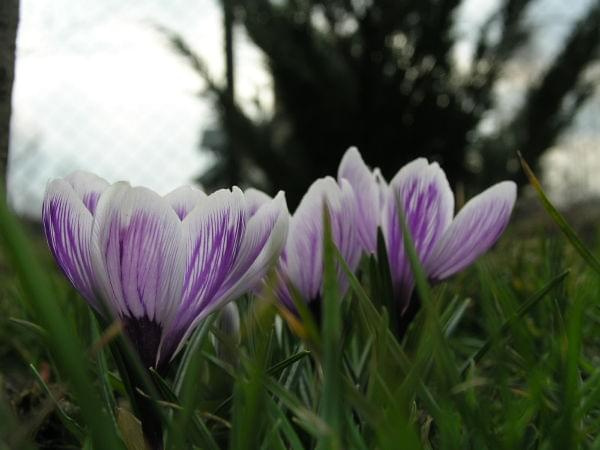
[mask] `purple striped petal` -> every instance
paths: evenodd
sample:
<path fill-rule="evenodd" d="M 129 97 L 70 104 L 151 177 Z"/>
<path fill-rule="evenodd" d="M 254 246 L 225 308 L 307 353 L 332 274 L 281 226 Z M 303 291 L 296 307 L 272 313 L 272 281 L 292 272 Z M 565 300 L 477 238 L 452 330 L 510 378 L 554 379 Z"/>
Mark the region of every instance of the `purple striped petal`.
<path fill-rule="evenodd" d="M 223 189 L 208 196 L 203 203 L 203 207 L 194 209 L 182 222 L 183 227 L 185 262 L 185 273 L 183 283 L 183 300 L 173 322 L 170 326 L 163 345 L 165 354 L 173 353 L 186 333 L 191 331 L 191 325 L 207 315 L 206 313 L 215 299 L 215 295 L 219 292 L 233 267 L 240 249 L 246 226 L 246 214 L 243 193 L 236 187 L 231 191 Z"/>
<path fill-rule="evenodd" d="M 323 208 L 326 203 L 330 214 L 333 240 L 343 256 L 352 269 L 356 268 L 360 257 L 360 249 L 354 226 L 356 206 L 354 194 L 350 185 L 346 180 L 342 180 L 341 188 L 332 177 L 327 177 L 318 180 L 313 183 L 301 201 L 290 222 L 290 230 L 285 249 L 285 260 L 282 264 L 283 276 L 293 284 L 307 301 L 312 301 L 321 295 L 323 280 Z M 343 290 L 346 282 L 340 271 L 340 283 Z"/>
<path fill-rule="evenodd" d="M 69 183 L 63 180 L 54 180 L 47 187 L 43 203 L 42 218 L 45 235 L 54 258 L 72 284 L 91 305 L 98 309 L 98 305 L 94 292 L 94 280 L 90 257 L 90 246 L 93 218 L 91 212 L 84 204 L 82 199 Z"/>
<path fill-rule="evenodd" d="M 206 194 L 199 188 L 192 186 L 182 186 L 168 193 L 164 198 L 171 206 L 176 213 L 178 217 L 182 220 L 199 204 L 206 198 Z"/>
<path fill-rule="evenodd" d="M 233 265 L 228 269 L 223 270 L 225 277 L 220 279 L 219 289 L 197 306 L 194 314 L 187 315 L 180 313 L 167 338 L 165 348 L 175 348 L 174 353 L 199 322 L 207 316 L 230 301 L 235 299 L 258 286 L 270 268 L 274 267 L 280 255 L 286 240 L 288 228 L 289 214 L 285 200 L 284 193 L 280 192 L 276 197 L 260 208 L 252 217 L 248 218 L 241 239 L 235 243 L 231 243 L 236 249 Z"/>
<path fill-rule="evenodd" d="M 115 316 L 138 319 L 163 326 L 170 322 L 180 302 L 183 270 L 182 237 L 181 222 L 169 204 L 157 194 L 145 188 L 137 187 L 133 188 L 123 182 L 112 185 L 103 195 L 98 203 L 93 229 L 92 264 L 102 298 Z"/>
<path fill-rule="evenodd" d="M 510 180 L 494 185 L 472 199 L 461 209 L 425 263 L 425 268 L 430 278 L 434 281 L 439 281 L 452 275 L 468 266 L 494 244 L 507 226 L 516 198 L 516 184 Z"/>
<path fill-rule="evenodd" d="M 213 206 L 212 212 L 207 210 L 208 204 L 203 208 L 206 212 L 204 216 L 193 213 L 196 217 L 189 217 L 188 275 L 186 275 L 186 288 L 183 305 L 169 331 L 165 344 L 166 353 L 175 353 L 185 339 L 193 330 L 198 322 L 223 305 L 257 286 L 279 257 L 286 240 L 289 219 L 289 215 L 283 191 L 252 213 L 240 191 L 235 187 L 233 192 L 223 190 L 207 199 Z M 187 219 L 184 224 L 188 225 Z"/>
<path fill-rule="evenodd" d="M 377 244 L 377 229 L 379 225 L 380 217 L 380 189 L 375 175 L 365 164 L 357 148 L 352 147 L 347 150 L 342 159 L 338 171 L 338 182 L 345 178 L 353 188 L 356 199 L 357 207 L 357 228 L 359 240 L 364 250 L 369 253 L 375 253 Z"/>
<path fill-rule="evenodd" d="M 428 164 L 426 159 L 420 158 L 404 166 L 396 175 L 391 182 L 385 207 L 382 226 L 386 241 L 391 272 L 395 291 L 404 302 L 408 301 L 413 288 L 413 279 L 410 263 L 405 253 L 398 206 L 402 207 L 419 259 L 423 262 L 429 257 L 437 243 L 450 224 L 453 216 L 454 198 L 445 175 L 437 163 Z"/>
<path fill-rule="evenodd" d="M 243 238 L 241 247 L 235 264 L 222 288 L 216 296 L 214 308 L 223 303 L 239 296 L 245 291 L 255 288 L 267 274 L 268 270 L 274 266 L 278 259 L 286 242 L 288 232 L 289 216 L 284 193 L 280 191 L 277 196 L 261 207 L 249 218 Z"/>
<path fill-rule="evenodd" d="M 83 171 L 76 171 L 64 178 L 72 187 L 75 192 L 83 202 L 88 210 L 94 215 L 100 195 L 107 189 L 109 185 L 107 181 L 97 175 Z"/>

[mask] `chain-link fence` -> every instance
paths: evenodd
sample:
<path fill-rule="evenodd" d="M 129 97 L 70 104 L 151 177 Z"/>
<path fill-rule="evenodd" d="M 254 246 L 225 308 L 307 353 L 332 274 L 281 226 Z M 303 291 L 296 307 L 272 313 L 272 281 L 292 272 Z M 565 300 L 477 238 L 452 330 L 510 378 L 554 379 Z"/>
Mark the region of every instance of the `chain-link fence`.
<path fill-rule="evenodd" d="M 196 177 L 207 163 L 207 158 L 198 149 L 202 129 L 215 120 L 207 101 L 198 95 L 202 88 L 202 81 L 173 51 L 157 27 L 162 26 L 174 29 L 192 43 L 210 62 L 211 67 L 218 75 L 222 69 L 220 10 L 216 1 L 121 1 L 22 0 L 18 46 L 9 174 L 9 191 L 11 202 L 17 211 L 34 217 L 39 215 L 42 194 L 48 180 L 78 169 L 93 171 L 111 180 L 124 179 L 165 192 Z"/>
<path fill-rule="evenodd" d="M 22 0 L 21 9 L 9 169 L 9 197 L 16 211 L 34 217 L 39 216 L 42 195 L 48 180 L 79 169 L 92 171 L 112 181 L 124 179 L 151 187 L 163 193 L 183 183 L 191 182 L 210 162 L 209 157 L 198 149 L 202 131 L 216 119 L 208 101 L 199 95 L 203 87 L 202 81 L 174 51 L 158 28 L 165 27 L 180 33 L 205 60 L 218 80 L 223 71 L 221 4 L 216 0 L 136 0 L 125 2 L 117 0 Z M 578 127 L 557 147 L 561 157 L 548 158 L 553 189 L 560 193 L 563 179 L 577 172 L 577 180 L 589 180 L 580 190 L 596 191 L 600 183 L 592 172 L 600 159 L 596 149 L 600 141 L 600 102 L 595 95 L 578 120 Z M 238 32 L 236 79 L 239 95 L 251 99 L 257 94 L 268 97 L 270 89 L 260 56 Z M 543 0 L 555 14 L 549 19 L 559 26 L 545 30 L 559 37 L 576 17 L 566 19 L 555 0 Z M 504 104 L 509 106 L 519 94 L 518 81 L 499 86 Z M 468 11 L 459 32 L 466 32 L 484 19 Z M 578 164 L 567 150 L 574 145 L 587 155 L 584 164 Z M 539 56 L 543 53 L 540 41 L 529 50 Z M 477 12 L 474 0 L 469 0 L 469 10 Z M 523 55 L 523 60 L 534 60 L 533 55 Z M 587 0 L 579 0 L 573 3 L 585 5 Z"/>

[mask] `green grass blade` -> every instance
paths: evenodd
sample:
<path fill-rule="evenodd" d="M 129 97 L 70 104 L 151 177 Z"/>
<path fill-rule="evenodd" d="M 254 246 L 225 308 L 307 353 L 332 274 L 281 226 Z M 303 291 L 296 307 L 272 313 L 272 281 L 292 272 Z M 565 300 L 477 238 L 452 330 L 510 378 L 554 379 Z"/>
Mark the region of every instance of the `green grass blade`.
<path fill-rule="evenodd" d="M 304 448 L 300 439 L 294 428 L 278 404 L 269 396 L 267 399 L 267 406 L 271 414 L 274 419 L 279 421 L 281 425 L 281 430 L 288 443 L 290 449 L 297 450 L 303 450 Z"/>
<path fill-rule="evenodd" d="M 195 353 L 190 354 L 185 371 L 182 374 L 182 378 L 178 397 L 179 397 L 182 408 L 181 412 L 175 415 L 173 422 L 173 429 L 178 435 L 185 436 L 190 425 L 196 430 L 196 434 L 202 439 L 196 444 L 205 449 L 216 450 L 218 447 L 213 437 L 208 428 L 202 419 L 197 417 L 195 410 L 200 397 L 200 393 L 198 389 L 198 380 L 201 376 L 202 364 L 204 359 L 203 352 L 199 350 L 204 346 L 204 340 L 207 334 L 203 334 L 204 339 L 197 342 L 198 347 Z M 180 448 L 175 445 L 172 448 Z"/>
<path fill-rule="evenodd" d="M 595 369 L 592 375 L 586 380 L 582 389 L 582 402 L 577 412 L 577 416 L 579 419 L 583 418 L 585 414 L 588 414 L 589 410 L 600 403 L 600 369 Z"/>
<path fill-rule="evenodd" d="M 472 300 L 469 298 L 465 299 L 460 303 L 457 295 L 443 313 L 440 318 L 442 325 L 443 323 L 444 335 L 447 337 L 451 335 L 454 331 L 463 317 L 468 308 L 472 305 Z"/>
<path fill-rule="evenodd" d="M 267 375 L 276 376 L 286 368 L 290 366 L 296 362 L 311 354 L 311 352 L 306 350 L 302 350 L 279 362 L 270 367 L 267 371 Z"/>
<path fill-rule="evenodd" d="M 38 325 L 32 322 L 25 320 L 12 317 L 8 319 L 9 321 L 20 326 L 21 327 L 44 339 L 48 338 L 46 331 Z"/>
<path fill-rule="evenodd" d="M 242 334 L 248 341 L 247 349 L 249 353 L 241 352 L 240 359 L 242 375 L 235 378 L 230 438 L 230 449 L 254 449 L 259 447 L 261 441 L 268 432 L 267 417 L 262 413 L 266 403 L 267 393 L 264 380 L 268 377 L 266 373 L 270 352 L 274 342 L 274 326 L 275 314 L 274 299 L 265 298 L 260 301 L 255 301 L 242 322 Z"/>
<path fill-rule="evenodd" d="M 349 433 L 349 442 L 351 442 L 352 448 L 358 450 L 368 450 L 369 448 L 362 435 L 361 436 L 361 432 L 354 421 L 351 413 L 346 415 L 347 426 Z"/>
<path fill-rule="evenodd" d="M 174 385 L 174 392 L 178 395 L 180 395 L 183 381 L 189 365 L 193 357 L 201 348 L 216 317 L 216 314 L 212 314 L 204 320 L 193 333 L 186 346 L 182 357 L 177 369 Z"/>
<path fill-rule="evenodd" d="M 323 352 L 323 384 L 321 410 L 322 417 L 328 424 L 332 433 L 324 436 L 319 442 L 317 448 L 324 449 L 342 449 L 342 415 L 341 374 L 341 301 L 337 278 L 334 244 L 331 229 L 331 220 L 326 206 L 323 213 L 324 222 L 324 282 L 322 304 L 323 315 L 322 328 Z"/>
<path fill-rule="evenodd" d="M 442 406 L 442 414 L 437 422 L 440 427 L 447 426 L 455 420 L 464 420 L 471 428 L 473 442 L 486 442 L 492 444 L 495 440 L 492 430 L 492 425 L 484 415 L 484 409 L 477 403 L 458 395 L 451 396 L 447 395 L 453 388 L 461 383 L 461 373 L 456 364 L 454 356 L 444 333 L 444 329 L 437 306 L 434 302 L 425 272 L 419 259 L 400 201 L 396 199 L 398 207 L 399 220 L 402 228 L 404 247 L 415 279 L 416 289 L 425 314 L 425 326 L 422 333 L 417 353 L 420 360 L 416 361 L 415 368 L 424 363 L 422 367 L 427 367 L 429 359 L 429 351 L 433 356 L 437 377 L 438 389 L 443 390 L 440 404 L 447 403 L 447 408 Z M 460 411 L 460 416 L 453 412 L 455 410 Z M 451 435 L 451 439 L 455 439 L 456 435 Z M 458 442 L 454 441 L 451 446 Z"/>
<path fill-rule="evenodd" d="M 536 192 L 544 208 L 559 228 L 575 249 L 589 266 L 598 274 L 600 274 L 600 262 L 582 242 L 574 230 L 568 223 L 564 217 L 554 206 L 550 201 L 544 191 L 539 181 L 527 163 L 519 152 L 520 161 L 524 171 L 528 178 L 531 185 Z"/>
<path fill-rule="evenodd" d="M 426 322 L 427 332 L 422 334 L 423 339 L 427 340 L 431 338 L 434 352 L 436 352 L 440 370 L 452 385 L 458 384 L 459 380 L 459 374 L 457 369 L 452 360 L 443 331 L 443 329 L 437 308 L 433 301 L 431 293 L 431 289 L 427 280 L 427 276 L 423 268 L 418 256 L 411 233 L 407 225 L 403 209 L 399 199 L 396 199 L 398 209 L 399 219 L 402 229 L 404 248 L 410 264 L 415 281 L 416 289 L 420 301 L 424 308 L 426 315 Z"/>
<path fill-rule="evenodd" d="M 582 295 L 578 295 L 570 307 L 567 322 L 567 341 L 566 358 L 564 370 L 564 385 L 562 389 L 563 398 L 561 426 L 556 428 L 556 443 L 558 448 L 579 448 L 579 421 L 576 413 L 576 409 L 580 403 L 580 395 L 581 375 L 579 369 L 579 362 L 582 351 L 582 325 L 584 309 L 586 304 L 586 300 Z"/>
<path fill-rule="evenodd" d="M 102 396 L 105 406 L 114 425 L 116 428 L 118 426 L 115 414 L 117 406 L 109 376 L 108 362 L 104 345 L 96 349 L 95 354 L 97 368 L 97 372 L 101 386 Z M 92 336 L 93 342 L 101 342 L 102 337 L 97 320 L 93 311 L 89 309 L 89 321 L 92 327 Z"/>
<path fill-rule="evenodd" d="M 78 337 L 70 327 L 64 325 L 63 316 L 52 296 L 53 290 L 44 270 L 40 267 L 21 226 L 9 211 L 5 201 L 0 201 L 0 240 L 6 256 L 10 260 L 20 282 L 30 309 L 35 312 L 35 321 L 44 328 L 48 334 L 48 342 L 51 353 L 61 372 L 68 380 L 84 421 L 89 428 L 94 445 L 98 449 L 112 450 L 122 448 L 122 443 L 108 414 L 105 410 L 88 372 L 87 354 Z M 4 192 L 0 197 L 5 198 Z"/>
<path fill-rule="evenodd" d="M 79 425 L 73 418 L 69 416 L 61 406 L 59 401 L 46 383 L 33 364 L 30 364 L 30 368 L 38 382 L 42 387 L 46 394 L 52 402 L 64 426 L 81 442 L 83 442 L 85 434 L 83 429 Z"/>
<path fill-rule="evenodd" d="M 281 371 L 299 361 L 311 353 L 309 351 L 303 350 L 282 361 L 273 365 L 266 371 L 268 376 L 277 376 Z M 232 378 L 237 378 L 232 366 L 217 358 L 213 355 L 207 353 L 203 353 L 204 357 L 210 362 L 222 370 Z M 230 395 L 221 402 L 214 411 L 214 414 L 218 414 L 231 404 L 232 399 L 233 401 L 233 396 Z"/>
<path fill-rule="evenodd" d="M 291 392 L 286 389 L 271 377 L 265 377 L 265 387 L 295 415 L 298 424 L 313 436 L 319 438 L 326 435 L 331 434 L 331 430 L 328 424 L 320 417 L 315 413 L 309 409 Z"/>
<path fill-rule="evenodd" d="M 405 354 L 402 348 L 390 330 L 378 330 L 377 328 L 382 321 L 381 316 L 375 307 L 369 296 L 356 276 L 345 261 L 339 250 L 335 249 L 335 253 L 337 261 L 340 265 L 350 284 L 350 288 L 359 300 L 358 304 L 363 318 L 369 324 L 369 328 L 372 333 L 379 331 L 383 331 L 387 336 L 391 353 L 402 370 L 401 375 L 405 375 L 409 370 L 411 364 L 409 359 Z"/>
<path fill-rule="evenodd" d="M 515 314 L 502 324 L 497 334 L 489 338 L 479 350 L 466 362 L 461 371 L 464 373 L 472 362 L 478 363 L 492 346 L 498 343 L 501 339 L 505 337 L 515 322 L 521 319 L 541 300 L 551 291 L 565 279 L 570 272 L 567 270 L 553 278 L 550 282 L 540 289 L 524 303 Z"/>
<path fill-rule="evenodd" d="M 210 450 L 218 450 L 219 448 L 212 435 L 202 420 L 197 417 L 190 405 L 182 406 L 180 399 L 167 383 L 155 370 L 151 369 L 151 373 L 154 381 L 161 396 L 164 400 L 176 406 L 180 414 L 183 412 L 183 419 L 174 418 L 170 423 L 169 432 L 167 439 L 167 448 L 185 448 L 185 437 L 188 436 L 192 439 L 194 443 L 202 448 Z M 191 430 L 191 434 L 188 430 L 188 422 L 192 425 Z"/>

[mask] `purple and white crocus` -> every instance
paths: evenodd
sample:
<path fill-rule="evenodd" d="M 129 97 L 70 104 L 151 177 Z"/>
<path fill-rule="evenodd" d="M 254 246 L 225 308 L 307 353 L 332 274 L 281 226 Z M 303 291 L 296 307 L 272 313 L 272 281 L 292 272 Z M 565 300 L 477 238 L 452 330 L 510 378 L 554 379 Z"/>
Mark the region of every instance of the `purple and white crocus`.
<path fill-rule="evenodd" d="M 404 311 L 407 307 L 415 284 L 409 260 L 405 252 L 399 213 L 401 206 L 415 246 L 417 254 L 430 281 L 438 282 L 464 269 L 484 253 L 498 240 L 508 223 L 516 198 L 516 184 L 511 181 L 503 181 L 489 188 L 473 198 L 454 217 L 454 197 L 445 174 L 437 163 L 430 163 L 424 158 L 416 159 L 400 169 L 388 185 L 377 170 L 371 171 L 366 165 L 357 149 L 349 148 L 339 165 L 338 178 L 348 180 L 354 190 L 358 209 L 357 224 L 361 245 L 365 253 L 375 253 L 377 229 L 381 227 L 386 244 L 394 292 Z"/>
<path fill-rule="evenodd" d="M 279 276 L 278 297 L 285 307 L 292 311 L 296 310 L 290 286 L 295 290 L 314 312 L 318 313 L 323 288 L 324 212 L 326 206 L 330 216 L 332 239 L 344 259 L 353 270 L 357 267 L 362 253 L 355 227 L 356 215 L 356 201 L 351 185 L 345 180 L 336 181 L 331 177 L 325 177 L 315 181 L 306 192 L 290 221 L 288 238 L 279 263 Z M 347 290 L 348 282 L 341 267 L 338 267 L 338 283 L 342 291 Z"/>
<path fill-rule="evenodd" d="M 220 190 L 210 195 L 192 187 L 182 187 L 163 197 L 148 189 L 119 182 L 112 184 L 90 173 L 76 172 L 65 178 L 52 181 L 47 188 L 43 205 L 44 230 L 51 250 L 58 264 L 77 290 L 104 318 L 119 318 L 146 367 L 159 367 L 169 362 L 198 323 L 218 308 L 240 296 L 258 283 L 278 259 L 286 241 L 289 216 L 283 192 L 259 205 L 237 188 Z"/>

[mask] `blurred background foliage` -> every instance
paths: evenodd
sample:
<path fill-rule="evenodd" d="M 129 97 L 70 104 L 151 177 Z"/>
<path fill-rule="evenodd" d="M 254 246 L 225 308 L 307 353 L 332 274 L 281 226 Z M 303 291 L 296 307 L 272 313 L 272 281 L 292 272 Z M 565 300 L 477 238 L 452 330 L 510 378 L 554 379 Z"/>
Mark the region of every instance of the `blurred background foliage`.
<path fill-rule="evenodd" d="M 224 81 L 214 81 L 193 44 L 170 32 L 173 45 L 208 83 L 208 91 L 219 113 L 219 126 L 204 133 L 203 146 L 216 155 L 216 162 L 199 180 L 210 188 L 236 184 L 258 185 L 270 192 L 285 186 L 291 207 L 296 205 L 308 185 L 317 177 L 335 173 L 341 154 L 351 145 L 358 146 L 369 164 L 380 167 L 388 179 L 402 165 L 420 155 L 441 162 L 452 184 L 470 191 L 506 177 L 523 181 L 516 163 L 516 150 L 520 150 L 535 167 L 543 154 L 571 123 L 577 111 L 594 91 L 594 80 L 586 75 L 597 59 L 600 40 L 600 2 L 593 1 L 584 15 L 571 29 L 559 50 L 538 79 L 529 86 L 523 103 L 507 120 L 499 121 L 487 134 L 481 131 L 482 120 L 498 107 L 495 88 L 506 67 L 527 45 L 533 31 L 524 20 L 533 0 L 501 0 L 496 10 L 479 29 L 474 52 L 467 66 L 458 63 L 454 50 L 460 36 L 454 24 L 460 0 L 376 0 L 372 1 L 348 0 L 223 0 L 226 62 L 226 76 Z M 273 80 L 274 110 L 262 109 L 260 114 L 248 114 L 235 99 L 235 54 L 231 39 L 238 23 L 262 52 Z"/>

